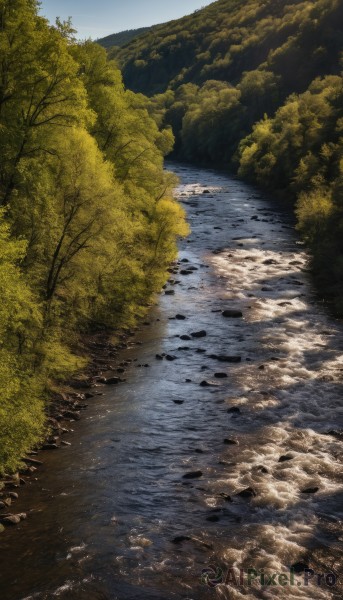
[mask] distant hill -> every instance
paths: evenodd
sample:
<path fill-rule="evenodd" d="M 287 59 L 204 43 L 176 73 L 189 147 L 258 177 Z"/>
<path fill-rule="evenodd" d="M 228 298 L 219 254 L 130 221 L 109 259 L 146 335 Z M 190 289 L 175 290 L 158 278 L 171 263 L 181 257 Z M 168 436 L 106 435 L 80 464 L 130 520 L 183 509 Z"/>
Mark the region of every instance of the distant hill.
<path fill-rule="evenodd" d="M 343 314 L 343 0 L 218 0 L 199 11 L 180 19 L 159 25 L 120 48 L 108 51 L 121 65 L 125 87 L 150 96 L 150 110 L 160 125 L 172 127 L 176 139 L 174 155 L 183 160 L 234 168 L 242 176 L 272 190 L 291 204 L 296 203 L 298 226 L 312 251 L 314 270 L 319 290 L 334 299 L 336 309 Z"/>
<path fill-rule="evenodd" d="M 153 27 L 142 37 L 136 37 L 127 45 L 116 52 L 116 56 L 122 68 L 125 82 L 130 89 L 150 95 L 163 92 L 168 88 L 174 89 L 185 83 L 201 84 L 208 80 L 228 81 L 236 85 L 240 80 L 244 71 L 259 70 L 272 72 L 282 77 L 282 86 L 286 92 L 303 91 L 315 76 L 339 72 L 339 55 L 342 50 L 343 34 L 343 2 L 339 0 L 219 0 L 185 17 Z"/>
<path fill-rule="evenodd" d="M 121 47 L 130 42 L 134 39 L 150 31 L 151 27 L 144 27 L 142 28 L 134 29 L 122 31 L 114 34 L 109 35 L 103 38 L 98 39 L 97 43 L 106 49 L 114 47 Z"/>

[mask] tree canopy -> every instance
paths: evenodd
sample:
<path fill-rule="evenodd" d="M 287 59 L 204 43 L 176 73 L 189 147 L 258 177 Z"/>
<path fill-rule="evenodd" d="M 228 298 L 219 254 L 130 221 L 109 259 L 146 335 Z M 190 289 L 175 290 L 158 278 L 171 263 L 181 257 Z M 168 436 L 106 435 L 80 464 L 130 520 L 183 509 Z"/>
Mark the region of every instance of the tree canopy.
<path fill-rule="evenodd" d="M 122 67 L 125 84 L 133 90 L 147 94 L 150 98 L 150 112 L 163 127 L 171 126 L 176 137 L 174 157 L 234 169 L 242 176 L 276 192 L 276 197 L 295 205 L 299 228 L 311 249 L 319 291 L 333 299 L 336 308 L 343 314 L 342 181 L 342 130 L 343 108 L 342 96 L 343 36 L 343 5 L 341 0 L 219 0 L 190 16 L 155 27 L 123 48 L 110 51 Z"/>
<path fill-rule="evenodd" d="M 0 287 L 2 300 L 0 310 L 0 373 L 2 388 L 0 403 L 1 428 L 0 439 L 0 472 L 15 468 L 20 457 L 43 435 L 48 391 L 53 381 L 65 378 L 85 362 L 76 353 L 78 334 L 98 323 L 108 326 L 132 325 L 154 293 L 160 290 L 166 278 L 167 268 L 176 255 L 176 239 L 187 232 L 183 211 L 171 195 L 176 179 L 163 170 L 163 157 L 172 148 L 173 136 L 170 127 L 159 127 L 149 113 L 149 101 L 143 96 L 125 90 L 117 65 L 107 59 L 105 50 L 90 42 L 76 43 L 71 23 L 58 20 L 53 27 L 38 14 L 38 3 L 32 0 L 0 0 L 0 155 Z"/>

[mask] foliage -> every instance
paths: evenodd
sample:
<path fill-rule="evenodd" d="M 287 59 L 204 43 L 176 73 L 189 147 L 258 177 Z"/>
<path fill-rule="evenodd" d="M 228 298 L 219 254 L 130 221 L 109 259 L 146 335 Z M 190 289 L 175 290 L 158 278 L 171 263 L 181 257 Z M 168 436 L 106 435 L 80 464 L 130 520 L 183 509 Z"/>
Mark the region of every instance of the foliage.
<path fill-rule="evenodd" d="M 172 148 L 173 138 L 170 128 L 159 127 L 149 113 L 149 102 L 144 96 L 125 91 L 118 68 L 108 60 L 104 49 L 90 42 L 76 44 L 71 23 L 57 21 L 53 27 L 38 15 L 38 3 L 32 0 L 0 0 L 0 51 L 0 153 L 0 284 L 2 299 L 0 310 L 0 376 L 2 387 L 0 414 L 2 425 L 0 436 L 0 471 L 15 468 L 21 455 L 41 437 L 45 423 L 44 411 L 49 387 L 54 380 L 64 378 L 85 363 L 74 352 L 79 332 L 91 327 L 94 322 L 117 326 L 130 323 L 165 281 L 168 266 L 176 254 L 176 238 L 187 233 L 183 210 L 171 197 L 176 178 L 163 171 L 163 156 Z"/>
<path fill-rule="evenodd" d="M 105 37 L 97 40 L 97 43 L 106 49 L 116 47 L 121 47 L 125 45 L 134 39 L 150 31 L 151 27 L 142 27 L 142 28 L 127 30 L 112 34 Z"/>
<path fill-rule="evenodd" d="M 174 157 L 238 169 L 241 176 L 277 192 L 276 196 L 296 207 L 299 229 L 311 249 L 313 267 L 320 294 L 331 297 L 336 307 L 343 315 L 342 174 L 343 81 L 342 75 L 343 45 L 343 5 L 341 0 L 219 0 L 192 15 L 176 21 L 153 27 L 151 31 L 122 48 L 109 51 L 122 65 L 125 84 L 133 90 L 150 95 L 150 112 L 162 126 L 171 125 L 176 138 Z"/>

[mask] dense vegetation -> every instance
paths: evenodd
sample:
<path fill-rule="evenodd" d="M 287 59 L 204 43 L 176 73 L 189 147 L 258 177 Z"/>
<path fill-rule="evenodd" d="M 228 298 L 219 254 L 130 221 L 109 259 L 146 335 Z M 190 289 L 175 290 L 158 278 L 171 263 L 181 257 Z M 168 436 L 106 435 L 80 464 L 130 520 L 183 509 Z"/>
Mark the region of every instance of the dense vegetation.
<path fill-rule="evenodd" d="M 0 411 L 0 472 L 16 467 L 19 457 L 42 436 L 45 424 L 44 408 L 50 383 L 65 377 L 84 363 L 75 351 L 79 332 L 87 329 L 95 322 L 109 326 L 130 325 L 154 292 L 164 283 L 167 269 L 176 252 L 176 237 L 187 232 L 182 210 L 171 196 L 175 178 L 163 171 L 163 157 L 172 147 L 173 137 L 170 129 L 159 129 L 148 113 L 146 98 L 124 89 L 119 71 L 113 62 L 108 61 L 105 50 L 90 42 L 76 44 L 70 24 L 57 21 L 55 28 L 39 16 L 36 0 L 0 0 L 0 283 L 1 295 L 0 318 L 0 372 L 1 388 Z"/>
<path fill-rule="evenodd" d="M 119 50 L 110 51 L 123 68 L 124 80 L 128 88 L 151 95 L 150 111 L 163 126 L 171 125 L 176 137 L 175 154 L 179 158 L 235 168 L 242 176 L 280 193 L 274 195 L 295 204 L 300 228 L 312 251 L 313 264 L 320 290 L 333 299 L 337 309 L 343 314 L 343 174 L 342 134 L 343 130 L 343 4 L 340 0 L 219 0 L 204 9 L 177 21 L 155 27 L 149 32 Z"/>
<path fill-rule="evenodd" d="M 98 39 L 97 43 L 106 49 L 115 47 L 121 47 L 123 46 L 137 37 L 147 32 L 152 28 L 149 27 L 144 27 L 136 29 L 126 30 Z"/>

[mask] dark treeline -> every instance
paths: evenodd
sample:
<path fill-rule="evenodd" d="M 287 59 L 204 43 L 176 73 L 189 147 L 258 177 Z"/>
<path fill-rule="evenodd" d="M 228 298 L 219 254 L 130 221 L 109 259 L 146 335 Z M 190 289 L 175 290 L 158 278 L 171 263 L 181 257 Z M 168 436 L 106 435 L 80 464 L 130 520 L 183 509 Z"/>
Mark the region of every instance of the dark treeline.
<path fill-rule="evenodd" d="M 152 28 L 148 27 L 142 27 L 142 28 L 126 30 L 113 34 L 107 36 L 103 38 L 97 40 L 97 43 L 106 49 L 111 48 L 115 46 L 120 47 L 124 46 L 132 40 L 143 34 L 147 32 Z"/>
<path fill-rule="evenodd" d="M 83 365 L 85 359 L 76 356 L 78 332 L 88 330 L 95 323 L 113 327 L 133 324 L 136 315 L 165 281 L 167 268 L 176 253 L 176 237 L 187 232 L 183 211 L 170 195 L 176 180 L 163 171 L 163 156 L 172 149 L 173 137 L 170 129 L 159 129 L 148 113 L 146 97 L 124 90 L 120 73 L 114 63 L 108 60 L 104 49 L 90 42 L 76 44 L 70 24 L 57 21 L 55 28 L 38 15 L 38 3 L 34 0 L 0 0 L 0 288 L 1 292 L 0 315 L 0 472 L 15 468 L 21 455 L 42 437 L 45 426 L 45 408 L 50 387 Z"/>
<path fill-rule="evenodd" d="M 110 52 L 121 64 L 127 87 L 150 95 L 150 111 L 162 126 L 172 126 L 176 139 L 174 155 L 181 159 L 234 168 L 241 176 L 277 192 L 276 196 L 296 205 L 299 227 L 312 250 L 313 262 L 319 289 L 332 298 L 337 309 L 343 314 L 343 218 L 342 181 L 343 161 L 342 142 L 343 120 L 343 4 L 340 0 L 219 0 L 209 6 L 185 18 L 155 27 L 120 50 Z"/>

